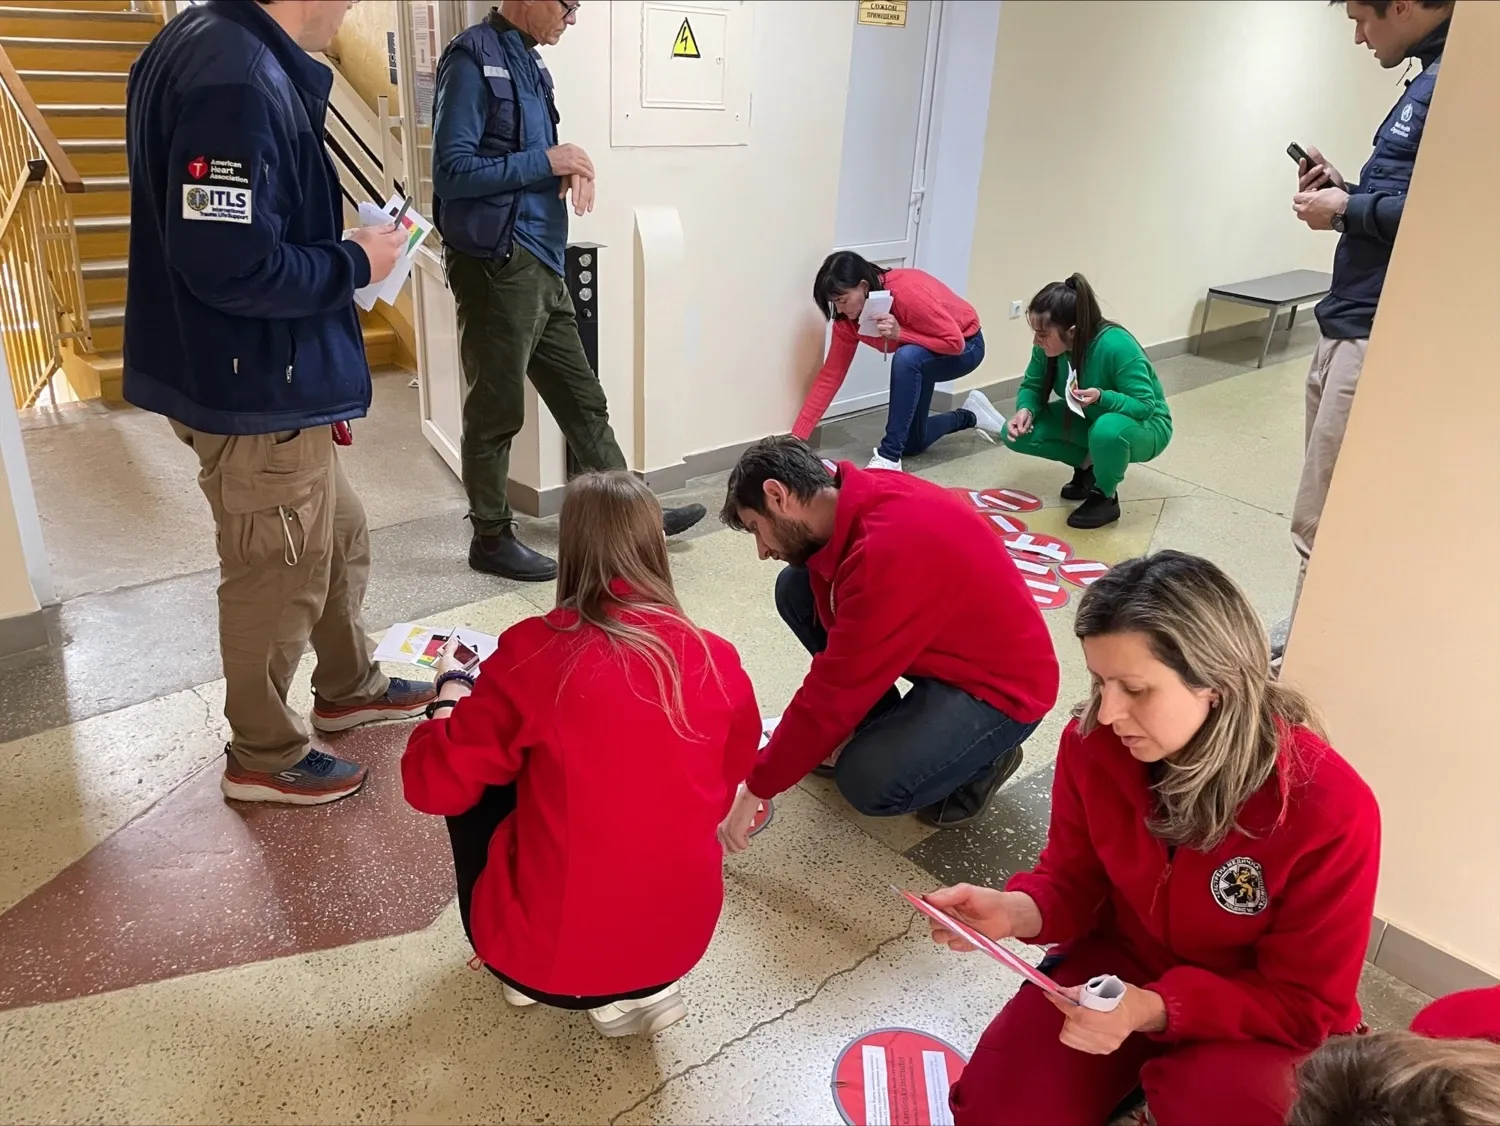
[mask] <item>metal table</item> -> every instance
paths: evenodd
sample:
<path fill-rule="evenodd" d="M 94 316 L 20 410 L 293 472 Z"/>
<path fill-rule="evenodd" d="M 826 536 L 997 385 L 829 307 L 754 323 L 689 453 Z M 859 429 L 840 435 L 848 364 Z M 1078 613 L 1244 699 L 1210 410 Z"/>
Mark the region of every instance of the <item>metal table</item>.
<path fill-rule="evenodd" d="M 1266 309 L 1269 315 L 1257 368 L 1263 367 L 1272 336 L 1282 311 L 1291 310 L 1287 327 L 1290 331 L 1300 305 L 1318 301 L 1328 293 L 1331 285 L 1331 274 L 1312 270 L 1296 270 L 1252 280 L 1210 287 L 1207 292 L 1194 349 L 1195 353 L 1199 352 L 1207 324 L 1211 303 L 1215 299 Z"/>

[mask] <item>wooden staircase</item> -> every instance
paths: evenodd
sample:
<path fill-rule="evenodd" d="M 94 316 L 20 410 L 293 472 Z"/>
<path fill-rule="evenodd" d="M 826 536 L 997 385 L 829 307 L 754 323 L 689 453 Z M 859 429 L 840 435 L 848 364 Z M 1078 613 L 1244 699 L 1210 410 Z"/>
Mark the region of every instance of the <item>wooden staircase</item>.
<path fill-rule="evenodd" d="M 132 11 L 127 0 L 0 0 L 0 42 L 84 183 L 84 194 L 71 196 L 93 342 L 93 352 L 76 351 L 66 366 L 70 382 L 82 398 L 95 393 L 115 402 L 121 398 L 122 346 L 130 221 L 130 198 L 125 146 L 125 90 L 130 66 L 163 24 L 158 13 Z M 362 315 L 366 349 L 372 367 L 399 362 L 401 347 L 396 332 L 379 315 Z"/>

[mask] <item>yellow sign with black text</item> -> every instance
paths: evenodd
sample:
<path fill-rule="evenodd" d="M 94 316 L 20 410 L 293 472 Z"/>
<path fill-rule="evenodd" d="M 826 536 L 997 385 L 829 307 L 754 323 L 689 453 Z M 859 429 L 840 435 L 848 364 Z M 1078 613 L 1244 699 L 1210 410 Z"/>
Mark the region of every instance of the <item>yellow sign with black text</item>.
<path fill-rule="evenodd" d="M 678 58 L 699 59 L 701 55 L 688 19 L 684 18 L 673 45 L 672 58 Z"/>
<path fill-rule="evenodd" d="M 860 0 L 858 14 L 858 22 L 863 25 L 902 28 L 906 27 L 908 0 Z"/>

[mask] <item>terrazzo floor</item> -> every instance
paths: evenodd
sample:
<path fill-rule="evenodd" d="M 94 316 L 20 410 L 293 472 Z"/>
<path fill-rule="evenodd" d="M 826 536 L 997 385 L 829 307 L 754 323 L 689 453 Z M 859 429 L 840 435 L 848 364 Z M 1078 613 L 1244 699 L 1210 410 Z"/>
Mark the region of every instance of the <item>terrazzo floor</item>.
<path fill-rule="evenodd" d="M 909 818 L 872 820 L 851 813 L 828 783 L 811 778 L 778 800 L 775 820 L 747 854 L 728 860 L 724 916 L 709 955 L 684 983 L 690 1017 L 650 1041 L 600 1039 L 577 1014 L 507 1008 L 490 976 L 473 972 L 452 899 L 442 827 L 403 806 L 395 766 L 407 729 L 397 726 L 348 734 L 336 748 L 373 766 L 366 793 L 320 811 L 241 809 L 222 802 L 215 787 L 225 738 L 215 640 L 211 527 L 192 481 L 191 454 L 170 442 L 160 420 L 136 413 L 76 410 L 28 424 L 27 447 L 63 595 L 61 651 L 0 666 L 0 1109 L 1 1122 L 279 1122 L 838 1123 L 829 1080 L 837 1052 L 860 1032 L 891 1025 L 918 1027 L 967 1051 L 1017 982 L 985 960 L 938 951 L 887 885 L 929 886 L 958 879 L 995 882 L 1033 861 L 1045 831 L 1053 756 L 1067 709 L 1062 705 L 1027 745 L 1026 763 L 975 827 L 936 834 Z M 1302 381 L 1311 337 L 1299 328 L 1255 371 L 1252 350 L 1163 361 L 1178 437 L 1156 463 L 1130 471 L 1120 524 L 1094 533 L 1065 529 L 1058 469 L 957 434 L 907 467 L 948 486 L 1022 488 L 1048 500 L 1026 523 L 1069 539 L 1080 556 L 1111 562 L 1167 546 L 1209 555 L 1238 577 L 1269 624 L 1288 612 L 1296 570 L 1286 528 L 1300 458 Z M 462 490 L 422 441 L 405 376 L 379 377 L 375 411 L 345 463 L 371 514 L 374 561 L 367 624 L 376 631 L 397 620 L 455 621 L 492 631 L 551 607 L 551 586 L 520 587 L 467 571 Z M 737 643 L 767 716 L 785 707 L 808 663 L 771 604 L 776 565 L 758 563 L 749 539 L 706 522 L 671 549 L 677 586 L 695 620 Z M 1370 966 L 1361 993 L 1372 1025 L 1403 1025 L 1425 998 Z M 1067 607 L 1046 613 L 1062 661 L 1064 705 L 1084 694 L 1086 679 Z M 819 439 L 828 455 L 867 459 L 881 420 L 864 416 L 824 426 Z M 679 497 L 721 503 L 723 474 L 694 481 Z M 522 533 L 543 550 L 555 544 L 555 522 L 531 522 Z M 310 703 L 305 661 L 293 694 Z"/>

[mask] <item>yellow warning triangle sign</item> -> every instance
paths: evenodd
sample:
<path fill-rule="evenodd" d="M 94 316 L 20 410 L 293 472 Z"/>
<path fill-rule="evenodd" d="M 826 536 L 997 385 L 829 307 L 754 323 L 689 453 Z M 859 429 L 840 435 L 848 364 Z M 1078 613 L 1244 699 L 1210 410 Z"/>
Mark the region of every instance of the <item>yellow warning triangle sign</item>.
<path fill-rule="evenodd" d="M 688 19 L 684 19 L 674 42 L 672 53 L 672 58 L 684 58 L 699 59 L 701 55 Z"/>

